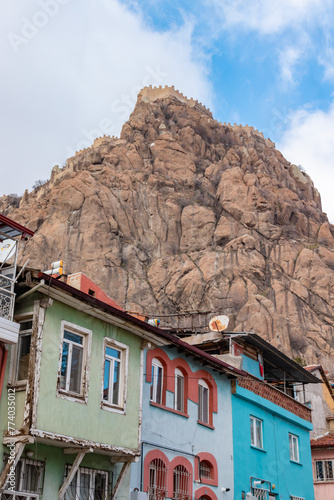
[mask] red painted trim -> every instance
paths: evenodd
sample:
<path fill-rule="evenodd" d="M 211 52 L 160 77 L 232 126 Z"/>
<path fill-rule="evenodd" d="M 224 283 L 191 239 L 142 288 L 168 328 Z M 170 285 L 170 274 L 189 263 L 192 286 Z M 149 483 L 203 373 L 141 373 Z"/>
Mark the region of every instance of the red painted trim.
<path fill-rule="evenodd" d="M 155 358 L 161 362 L 164 368 L 163 395 L 162 400 L 164 409 L 168 409 L 166 406 L 166 390 L 175 393 L 175 372 L 176 368 L 180 369 L 184 375 L 184 413 L 175 412 L 182 415 L 187 415 L 188 410 L 187 405 L 189 399 L 198 405 L 198 382 L 201 378 L 209 385 L 209 424 L 201 423 L 204 425 L 213 429 L 213 412 L 218 413 L 218 404 L 217 385 L 211 374 L 205 370 L 199 370 L 193 372 L 186 361 L 181 358 L 170 359 L 166 353 L 160 347 L 147 351 L 146 362 L 146 382 L 151 383 L 151 376 L 152 360 Z M 155 404 L 153 406 L 161 406 Z"/>
<path fill-rule="evenodd" d="M 1 214 L 0 215 L 0 222 L 12 228 L 12 229 L 16 229 L 18 231 L 24 236 L 28 236 L 32 237 L 34 234 L 34 232 L 12 220 Z"/>
<path fill-rule="evenodd" d="M 196 457 L 195 476 L 195 480 L 199 480 L 202 482 L 201 483 L 210 485 L 214 486 L 218 486 L 218 467 L 217 462 L 215 458 L 211 453 L 205 452 L 199 452 Z M 209 479 L 205 478 L 200 478 L 199 475 L 199 468 L 200 462 L 204 460 L 210 463 L 212 470 L 212 478 Z"/>
<path fill-rule="evenodd" d="M 197 423 L 201 425 L 211 429 L 214 430 L 215 428 L 212 424 L 208 423 L 210 424 L 200 421 L 201 420 L 197 420 Z M 211 414 L 208 416 L 210 417 L 213 415 Z"/>
<path fill-rule="evenodd" d="M 180 465 L 184 467 L 190 475 L 189 482 L 189 494 L 192 498 L 193 476 L 193 468 L 191 462 L 187 459 L 181 456 L 177 456 L 171 461 L 169 466 L 168 483 L 168 489 L 167 496 L 170 498 L 174 498 L 173 489 L 173 472 L 176 467 Z"/>
<path fill-rule="evenodd" d="M 149 466 L 152 461 L 156 459 L 161 459 L 163 462 L 166 468 L 167 480 L 167 486 L 168 484 L 168 475 L 169 461 L 166 455 L 161 451 L 157 449 L 148 452 L 145 457 L 144 464 L 144 480 L 143 491 L 147 492 L 148 491 L 149 483 Z"/>
<path fill-rule="evenodd" d="M 4 345 L 2 344 L 0 344 L 0 397 L 1 399 L 2 390 L 5 376 L 6 364 L 7 360 L 8 352 Z"/>
<path fill-rule="evenodd" d="M 195 500 L 199 500 L 200 497 L 205 496 L 209 497 L 212 500 L 218 500 L 216 494 L 209 488 L 205 486 L 203 486 L 196 490 L 195 489 L 194 496 Z"/>
<path fill-rule="evenodd" d="M 189 415 L 186 413 L 181 412 L 168 407 L 167 406 L 161 405 L 152 401 L 150 401 L 150 405 L 161 409 L 164 410 L 168 411 L 186 418 L 189 418 Z"/>

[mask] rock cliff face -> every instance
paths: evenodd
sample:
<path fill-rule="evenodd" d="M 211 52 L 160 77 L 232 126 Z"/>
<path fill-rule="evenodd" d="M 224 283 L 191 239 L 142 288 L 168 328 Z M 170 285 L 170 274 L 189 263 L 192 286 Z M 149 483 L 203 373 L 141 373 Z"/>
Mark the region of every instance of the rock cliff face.
<path fill-rule="evenodd" d="M 196 309 L 230 316 L 229 330 L 255 331 L 291 356 L 299 356 L 309 363 L 321 362 L 325 368 L 332 370 L 330 358 L 334 351 L 334 232 L 321 208 L 320 196 L 308 175 L 285 160 L 274 144 L 252 128 L 218 123 L 204 106 L 171 89 L 145 88 L 139 95 L 134 111 L 123 127 L 120 138 L 99 138 L 91 147 L 70 158 L 63 169 L 54 168 L 49 182 L 22 197 L 19 205 L 8 197 L 0 198 L 0 211 L 37 232 L 27 245 L 22 259 L 30 258 L 29 266 L 48 269 L 52 260 L 64 259 L 67 273 L 82 271 L 101 286 L 109 295 L 126 309 L 164 314 Z"/>

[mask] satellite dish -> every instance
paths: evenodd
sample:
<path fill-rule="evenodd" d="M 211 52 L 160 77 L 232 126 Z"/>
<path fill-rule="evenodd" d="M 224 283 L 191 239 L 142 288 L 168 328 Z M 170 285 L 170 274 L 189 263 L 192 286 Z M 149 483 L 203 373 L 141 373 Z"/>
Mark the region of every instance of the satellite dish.
<path fill-rule="evenodd" d="M 3 263 L 9 260 L 15 253 L 16 245 L 16 241 L 11 239 L 4 239 L 0 244 L 0 262 Z"/>
<path fill-rule="evenodd" d="M 215 331 L 219 332 L 225 330 L 227 327 L 229 322 L 229 318 L 227 316 L 221 315 L 220 316 L 216 316 L 211 319 L 209 323 L 209 327 L 211 331 Z"/>

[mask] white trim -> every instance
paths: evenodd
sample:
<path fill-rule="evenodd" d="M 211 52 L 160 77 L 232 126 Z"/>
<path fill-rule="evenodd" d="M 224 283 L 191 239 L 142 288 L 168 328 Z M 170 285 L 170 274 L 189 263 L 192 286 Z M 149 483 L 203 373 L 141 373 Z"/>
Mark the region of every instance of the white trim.
<path fill-rule="evenodd" d="M 163 396 L 163 387 L 164 369 L 162 364 L 157 358 L 153 358 L 152 360 L 151 373 L 152 378 L 151 382 L 150 391 L 150 401 L 151 401 L 158 404 L 162 404 Z M 158 397 L 158 371 L 159 367 L 161 370 L 161 376 L 160 401 L 157 401 Z"/>
<path fill-rule="evenodd" d="M 128 381 L 128 372 L 129 346 L 109 337 L 104 337 L 103 342 L 102 372 L 101 397 L 101 408 L 109 411 L 122 414 L 126 414 L 127 389 Z M 109 401 L 104 400 L 103 396 L 104 390 L 104 375 L 105 371 L 106 351 L 107 347 L 113 348 L 121 353 L 120 362 L 120 375 L 119 396 L 119 400 L 117 406 Z"/>
<path fill-rule="evenodd" d="M 61 324 L 61 328 L 60 345 L 57 378 L 57 397 L 71 401 L 87 404 L 88 400 L 89 374 L 90 372 L 91 347 L 92 339 L 92 331 L 88 329 L 62 319 Z M 80 394 L 75 393 L 65 389 L 60 388 L 62 357 L 65 330 L 71 333 L 82 336 L 84 340 L 83 345 L 83 355 L 82 364 L 81 383 Z"/>
<path fill-rule="evenodd" d="M 290 460 L 291 460 L 295 462 L 300 463 L 299 444 L 299 438 L 298 436 L 291 433 L 289 433 L 289 442 Z"/>
<path fill-rule="evenodd" d="M 253 441 L 252 438 L 252 432 L 251 435 L 251 445 L 259 449 L 263 450 L 263 420 L 256 417 L 252 415 L 250 415 L 250 421 L 252 426 L 253 434 Z M 260 424 L 260 434 L 261 432 L 260 438 L 260 442 L 259 444 L 258 439 L 256 431 L 256 423 L 259 422 Z"/>
<path fill-rule="evenodd" d="M 184 394 L 185 386 L 184 388 L 185 382 L 185 378 L 183 372 L 178 368 L 176 368 L 174 374 L 175 378 L 174 395 L 174 410 L 182 412 L 184 412 Z M 181 402 L 181 409 L 177 408 L 178 396 L 179 398 L 178 389 L 178 383 L 177 385 L 178 378 L 181 378 L 182 380 Z"/>
<path fill-rule="evenodd" d="M 210 389 L 207 383 L 203 379 L 199 379 L 198 384 L 198 421 L 203 423 L 205 424 L 209 424 L 210 418 Z M 207 413 L 208 414 L 204 415 L 204 410 L 203 405 L 204 397 L 205 393 L 207 399 L 206 403 L 207 409 Z M 206 391 L 202 390 L 205 389 Z"/>

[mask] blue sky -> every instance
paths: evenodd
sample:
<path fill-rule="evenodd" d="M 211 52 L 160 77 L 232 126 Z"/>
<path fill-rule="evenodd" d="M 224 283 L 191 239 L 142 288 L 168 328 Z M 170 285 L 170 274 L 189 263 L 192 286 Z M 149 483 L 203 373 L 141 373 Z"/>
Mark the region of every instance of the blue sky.
<path fill-rule="evenodd" d="M 322 196 L 323 207 L 334 224 L 334 207 L 332 192 L 334 181 L 334 96 L 334 2 L 330 0 L 166 0 L 16 0 L 4 0 L 0 27 L 1 40 L 0 53 L 4 78 L 0 81 L 1 100 L 0 126 L 2 131 L 0 138 L 3 161 L 1 166 L 3 183 L 0 195 L 15 192 L 21 194 L 38 179 L 48 179 L 53 164 L 61 164 L 78 149 L 88 146 L 96 136 L 106 133 L 117 135 L 133 108 L 138 90 L 145 85 L 174 85 L 185 94 L 198 99 L 210 108 L 218 121 L 252 125 L 272 139 L 288 160 L 302 166 L 308 172 Z"/>

